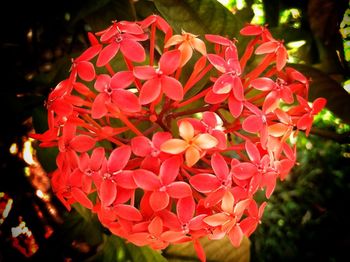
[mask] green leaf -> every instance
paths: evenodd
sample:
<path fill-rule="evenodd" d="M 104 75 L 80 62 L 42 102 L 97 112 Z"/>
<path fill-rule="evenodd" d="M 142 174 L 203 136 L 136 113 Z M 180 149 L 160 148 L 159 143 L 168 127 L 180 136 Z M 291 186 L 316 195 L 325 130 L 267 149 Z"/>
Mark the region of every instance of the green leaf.
<path fill-rule="evenodd" d="M 244 23 L 236 17 L 226 8 L 216 0 L 185 0 L 181 1 L 175 0 L 154 0 L 155 5 L 160 13 L 174 29 L 178 33 L 180 33 L 182 29 L 188 32 L 201 35 L 208 34 L 218 34 L 230 37 L 238 37 L 239 31 Z"/>
<path fill-rule="evenodd" d="M 298 64 L 299 65 L 290 65 L 295 68 L 311 79 L 309 97 L 310 101 L 312 101 L 319 97 L 323 97 L 327 99 L 326 107 L 345 122 L 350 124 L 350 96 L 343 88 L 339 83 L 323 72 L 310 66 Z"/>
<path fill-rule="evenodd" d="M 167 260 L 158 252 L 146 246 L 142 247 L 139 247 L 129 243 L 130 244 L 126 244 L 127 251 L 134 262 L 143 261 L 162 262 L 166 262 Z"/>
<path fill-rule="evenodd" d="M 213 261 L 228 262 L 234 261 L 235 262 L 250 262 L 250 242 L 248 238 L 244 238 L 239 248 L 234 248 L 227 237 L 220 240 L 210 240 L 207 238 L 203 238 L 199 240 L 202 245 L 206 254 L 207 262 Z M 179 244 L 169 246 L 165 251 L 164 255 L 168 260 L 170 262 L 193 261 L 199 261 L 195 252 L 192 241 L 187 243 Z"/>

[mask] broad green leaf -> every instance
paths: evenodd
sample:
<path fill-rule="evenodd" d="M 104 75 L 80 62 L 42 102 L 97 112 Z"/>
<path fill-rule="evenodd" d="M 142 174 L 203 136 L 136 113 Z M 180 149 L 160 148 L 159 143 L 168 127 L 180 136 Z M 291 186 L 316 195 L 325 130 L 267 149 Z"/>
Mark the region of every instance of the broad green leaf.
<path fill-rule="evenodd" d="M 173 0 L 154 0 L 155 5 L 160 13 L 174 29 L 178 34 L 183 30 L 195 34 L 203 35 L 206 34 L 218 34 L 230 37 L 239 37 L 239 31 L 244 23 L 236 17 L 226 8 L 216 0 L 185 0 L 181 1 Z"/>
<path fill-rule="evenodd" d="M 132 261 L 136 262 L 143 261 L 162 262 L 166 262 L 167 260 L 162 256 L 160 252 L 153 250 L 150 248 L 146 246 L 142 247 L 139 247 L 129 243 L 130 244 L 126 244 L 126 248 L 132 260 Z"/>
<path fill-rule="evenodd" d="M 206 254 L 207 261 L 218 262 L 250 262 L 250 242 L 248 238 L 244 238 L 239 248 L 234 248 L 227 237 L 220 240 L 210 240 L 206 238 L 199 239 L 202 245 Z M 198 259 L 195 251 L 192 242 L 182 244 L 172 245 L 167 248 L 164 255 L 168 260 L 169 262 L 194 261 L 198 261 Z"/>

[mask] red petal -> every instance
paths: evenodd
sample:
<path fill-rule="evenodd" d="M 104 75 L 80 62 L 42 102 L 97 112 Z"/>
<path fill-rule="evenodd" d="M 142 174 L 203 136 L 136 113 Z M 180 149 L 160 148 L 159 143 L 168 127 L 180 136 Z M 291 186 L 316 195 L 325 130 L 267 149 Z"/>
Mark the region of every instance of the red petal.
<path fill-rule="evenodd" d="M 103 147 L 99 147 L 94 149 L 91 156 L 90 167 L 92 170 L 97 171 L 99 170 L 105 158 L 105 149 Z"/>
<path fill-rule="evenodd" d="M 96 64 L 99 67 L 106 65 L 117 53 L 119 51 L 120 45 L 120 44 L 116 42 L 113 42 L 107 46 L 104 48 L 103 48 L 98 57 Z"/>
<path fill-rule="evenodd" d="M 229 172 L 229 170 L 226 162 L 222 155 L 221 155 L 218 153 L 214 153 L 212 156 L 211 161 L 211 165 L 215 174 L 221 181 L 225 181 L 227 179 Z"/>
<path fill-rule="evenodd" d="M 242 124 L 242 128 L 246 131 L 252 133 L 256 133 L 260 130 L 261 130 L 263 125 L 260 117 L 255 115 L 250 115 L 244 120 Z"/>
<path fill-rule="evenodd" d="M 114 180 L 117 182 L 117 185 L 123 188 L 128 189 L 136 189 L 137 187 L 137 186 L 134 180 L 133 175 L 134 171 L 129 170 L 125 170 L 117 174 Z"/>
<path fill-rule="evenodd" d="M 247 162 L 242 163 L 238 164 L 232 168 L 233 174 L 236 178 L 241 179 L 247 179 L 253 176 L 254 176 L 257 171 L 257 167 L 251 163 Z"/>
<path fill-rule="evenodd" d="M 208 54 L 207 57 L 211 64 L 218 70 L 223 73 L 227 72 L 226 71 L 226 62 L 221 56 L 213 54 Z"/>
<path fill-rule="evenodd" d="M 275 88 L 276 85 L 274 81 L 269 78 L 265 77 L 260 77 L 262 78 L 258 78 L 251 81 L 250 84 L 252 86 L 256 89 L 263 91 L 269 91 Z"/>
<path fill-rule="evenodd" d="M 139 97 L 140 101 L 140 104 L 143 105 L 150 103 L 157 99 L 161 93 L 161 82 L 159 78 L 152 78 L 154 79 L 147 80 L 143 85 L 141 89 Z"/>
<path fill-rule="evenodd" d="M 145 190 L 149 191 L 153 191 L 158 189 L 161 185 L 159 178 L 153 173 L 147 170 L 139 169 L 134 171 L 134 179 L 137 186 Z"/>
<path fill-rule="evenodd" d="M 94 146 L 96 141 L 91 137 L 86 135 L 78 135 L 71 140 L 69 144 L 72 149 L 78 152 L 85 152 L 89 150 Z"/>
<path fill-rule="evenodd" d="M 168 159 L 163 162 L 160 168 L 159 176 L 161 181 L 163 185 L 167 185 L 174 181 L 179 174 L 179 170 L 181 163 L 181 158 L 176 156 L 175 156 Z"/>
<path fill-rule="evenodd" d="M 198 191 L 202 193 L 209 193 L 219 188 L 221 184 L 221 183 L 214 175 L 208 174 L 206 174 L 202 173 L 204 174 L 199 174 L 194 176 L 190 178 L 190 184 Z"/>
<path fill-rule="evenodd" d="M 213 43 L 214 43 L 226 46 L 230 45 L 232 42 L 228 39 L 219 35 L 206 34 L 205 37 L 207 40 Z"/>
<path fill-rule="evenodd" d="M 147 137 L 143 136 L 139 136 L 137 137 L 132 138 L 131 143 L 132 151 L 135 155 L 144 157 L 152 153 L 152 143 Z"/>
<path fill-rule="evenodd" d="M 206 94 L 205 98 L 205 102 L 211 104 L 216 104 L 220 103 L 226 99 L 229 95 L 230 94 L 217 94 L 212 91 L 212 89 L 211 88 L 207 94 Z"/>
<path fill-rule="evenodd" d="M 145 51 L 141 44 L 133 40 L 127 39 L 122 39 L 124 40 L 120 43 L 120 47 L 121 51 L 124 55 L 126 57 L 132 61 L 135 62 L 142 62 L 145 60 L 146 54 L 145 56 Z"/>
<path fill-rule="evenodd" d="M 324 98 L 317 98 L 313 103 L 313 114 L 315 115 L 319 113 L 325 106 L 327 102 L 328 101 Z"/>
<path fill-rule="evenodd" d="M 133 73 L 136 78 L 144 80 L 148 80 L 153 78 L 157 76 L 157 75 L 154 68 L 150 66 L 138 66 L 133 68 Z"/>
<path fill-rule="evenodd" d="M 141 111 L 141 106 L 138 98 L 135 94 L 130 91 L 121 89 L 117 89 L 113 91 L 112 96 L 112 101 L 123 111 L 133 113 Z"/>
<path fill-rule="evenodd" d="M 77 72 L 79 76 L 82 80 L 88 81 L 92 81 L 95 77 L 96 76 L 94 67 L 92 63 L 90 62 L 84 61 L 77 63 Z"/>
<path fill-rule="evenodd" d="M 117 194 L 117 190 L 116 186 L 111 180 L 107 179 L 106 179 L 104 180 L 103 180 L 100 186 L 99 196 L 100 196 L 101 201 L 104 206 L 108 206 L 112 204 L 116 198 Z"/>
<path fill-rule="evenodd" d="M 176 50 L 169 51 L 164 53 L 161 57 L 159 61 L 159 68 L 165 75 L 169 75 L 175 72 L 175 70 L 179 67 L 180 63 L 181 53 L 179 50 L 175 49 Z"/>
<path fill-rule="evenodd" d="M 187 224 L 192 218 L 194 214 L 195 210 L 195 202 L 192 196 L 189 197 L 178 199 L 177 208 L 177 214 L 179 219 L 182 224 Z"/>
<path fill-rule="evenodd" d="M 169 195 L 174 198 L 183 198 L 192 195 L 192 191 L 190 187 L 187 183 L 183 182 L 174 182 L 168 185 L 166 190 Z"/>
<path fill-rule="evenodd" d="M 158 216 L 157 216 L 153 218 L 151 222 L 148 226 L 148 229 L 150 233 L 154 236 L 160 236 L 160 235 L 163 231 L 163 223 L 162 219 Z"/>
<path fill-rule="evenodd" d="M 243 233 L 241 229 L 238 225 L 235 225 L 230 231 L 228 235 L 231 242 L 234 247 L 239 247 L 243 239 Z"/>
<path fill-rule="evenodd" d="M 201 244 L 198 240 L 199 239 L 195 239 L 194 242 L 194 247 L 197 255 L 201 262 L 205 262 L 206 261 L 206 257 L 205 252 Z"/>
<path fill-rule="evenodd" d="M 156 148 L 160 149 L 161 145 L 166 141 L 172 138 L 172 135 L 168 132 L 157 132 L 153 135 L 152 140 L 153 144 Z"/>
<path fill-rule="evenodd" d="M 135 207 L 128 205 L 119 204 L 115 206 L 115 211 L 118 216 L 126 220 L 131 221 L 140 221 L 142 220 L 142 216 L 140 212 Z"/>
<path fill-rule="evenodd" d="M 150 204 L 151 208 L 155 211 L 159 211 L 164 209 L 168 206 L 169 202 L 169 195 L 165 192 L 155 191 L 151 193 L 150 200 Z"/>
<path fill-rule="evenodd" d="M 214 227 L 217 226 L 222 225 L 230 220 L 230 216 L 224 213 L 218 213 L 204 218 L 203 221 L 209 225 Z"/>
<path fill-rule="evenodd" d="M 97 76 L 94 86 L 95 89 L 100 92 L 105 92 L 106 87 L 109 87 L 111 79 L 111 77 L 109 75 L 105 74 L 101 74 Z"/>
<path fill-rule="evenodd" d="M 91 209 L 93 208 L 93 204 L 83 191 L 76 187 L 72 187 L 71 190 L 72 195 L 74 199 L 80 203 L 80 204 L 89 209 Z"/>
<path fill-rule="evenodd" d="M 229 108 L 229 109 L 232 115 L 236 118 L 238 118 L 241 114 L 243 110 L 243 102 L 236 99 L 235 96 L 231 95 L 230 94 L 228 102 Z"/>
<path fill-rule="evenodd" d="M 262 27 L 258 25 L 248 25 L 246 26 L 240 30 L 240 34 L 247 36 L 253 36 L 260 35 L 263 31 L 263 27 Z"/>
<path fill-rule="evenodd" d="M 108 95 L 104 93 L 100 93 L 95 99 L 92 106 L 92 114 L 91 114 L 94 119 L 98 119 L 106 115 L 108 111 L 108 110 L 105 104 L 109 99 L 109 97 Z"/>
<path fill-rule="evenodd" d="M 111 88 L 115 89 L 119 88 L 123 88 L 127 87 L 134 81 L 134 77 L 133 72 L 129 71 L 120 71 L 113 75 L 113 76 L 111 79 L 110 84 Z"/>
<path fill-rule="evenodd" d="M 255 50 L 255 54 L 259 55 L 260 54 L 272 53 L 276 51 L 279 45 L 279 43 L 275 41 L 269 41 L 271 42 L 266 42 L 262 44 Z"/>
<path fill-rule="evenodd" d="M 77 63 L 83 61 L 88 61 L 95 57 L 101 50 L 102 49 L 102 45 L 98 44 L 98 41 L 96 44 L 92 46 L 87 49 L 78 57 L 74 60 Z"/>
<path fill-rule="evenodd" d="M 215 205 L 222 200 L 223 197 L 226 191 L 226 189 L 222 187 L 220 187 L 220 188 L 213 192 L 214 193 L 209 194 L 207 198 L 205 199 L 204 204 L 207 208 Z"/>
<path fill-rule="evenodd" d="M 131 155 L 131 147 L 126 145 L 122 146 L 113 150 L 109 157 L 108 162 L 108 168 L 110 172 L 115 172 L 121 170 L 125 167 L 129 160 Z"/>
<path fill-rule="evenodd" d="M 253 163 L 259 163 L 261 158 L 259 151 L 256 145 L 249 140 L 246 140 L 245 147 L 248 155 L 250 159 Z"/>
<path fill-rule="evenodd" d="M 278 71 L 281 71 L 286 64 L 288 56 L 287 51 L 284 46 L 280 46 L 277 50 L 276 57 L 276 67 Z"/>
<path fill-rule="evenodd" d="M 182 100 L 183 98 L 183 88 L 180 82 L 176 79 L 175 78 L 163 75 L 161 78 L 161 86 L 163 91 L 166 95 L 167 96 L 173 100 L 178 101 Z"/>
<path fill-rule="evenodd" d="M 257 218 L 247 217 L 240 222 L 240 226 L 244 235 L 248 237 L 256 230 L 258 223 Z"/>

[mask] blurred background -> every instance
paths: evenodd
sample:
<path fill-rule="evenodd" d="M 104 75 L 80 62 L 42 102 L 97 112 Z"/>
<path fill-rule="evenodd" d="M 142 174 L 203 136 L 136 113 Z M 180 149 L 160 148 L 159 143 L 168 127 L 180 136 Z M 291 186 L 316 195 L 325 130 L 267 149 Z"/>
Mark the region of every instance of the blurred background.
<path fill-rule="evenodd" d="M 298 163 L 284 183 L 279 183 L 267 206 L 261 224 L 250 239 L 250 253 L 240 261 L 286 261 L 344 261 L 350 247 L 350 231 L 348 211 L 350 200 L 350 69 L 350 6 L 347 0 L 308 0 L 303 1 L 281 0 L 220 0 L 177 1 L 173 0 L 104 0 L 48 1 L 39 0 L 23 2 L 5 1 L 0 18 L 2 27 L 0 56 L 2 65 L 0 96 L 0 113 L 2 121 L 0 129 L 0 261 L 167 261 L 196 261 L 196 258 L 183 251 L 174 254 L 166 251 L 161 256 L 147 248 L 137 248 L 112 235 L 99 224 L 95 216 L 78 206 L 68 213 L 51 192 L 49 176 L 51 171 L 55 169 L 55 149 L 41 149 L 27 136 L 33 132 L 42 132 L 46 130 L 45 99 L 52 88 L 61 80 L 67 77 L 71 58 L 76 56 L 88 46 L 87 32 L 105 29 L 112 20 L 140 20 L 153 13 L 161 14 L 176 29 L 200 34 L 209 33 L 238 37 L 240 28 L 246 23 L 267 24 L 275 39 L 283 39 L 288 49 L 290 65 L 311 77 L 310 102 L 317 97 L 324 97 L 328 99 L 327 107 L 315 120 L 314 126 L 309 137 L 301 136 L 298 140 Z M 221 252 L 228 252 L 223 246 Z M 220 252 L 213 249 L 206 252 Z"/>

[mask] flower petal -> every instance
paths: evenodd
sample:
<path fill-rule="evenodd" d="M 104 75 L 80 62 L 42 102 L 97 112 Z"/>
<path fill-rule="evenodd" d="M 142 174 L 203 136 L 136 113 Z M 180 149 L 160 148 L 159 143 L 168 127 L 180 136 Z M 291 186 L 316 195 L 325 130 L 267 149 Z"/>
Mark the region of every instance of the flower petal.
<path fill-rule="evenodd" d="M 188 145 L 189 144 L 185 141 L 181 139 L 170 139 L 163 143 L 160 148 L 161 150 L 162 151 L 171 154 L 178 154 L 183 152 L 187 149 Z"/>
<path fill-rule="evenodd" d="M 243 233 L 240 227 L 241 226 L 235 225 L 230 231 L 228 234 L 228 236 L 233 246 L 237 248 L 239 247 L 243 239 Z"/>
<path fill-rule="evenodd" d="M 92 81 L 95 77 L 96 75 L 94 67 L 92 63 L 90 62 L 84 61 L 82 61 L 77 64 L 77 72 L 79 76 L 82 80 L 88 81 Z"/>
<path fill-rule="evenodd" d="M 146 81 L 143 85 L 141 89 L 139 97 L 141 106 L 142 105 L 148 104 L 150 103 L 157 99 L 161 93 L 161 82 L 159 78 L 153 78 L 151 79 Z"/>
<path fill-rule="evenodd" d="M 74 199 L 80 203 L 80 204 L 89 209 L 92 209 L 93 207 L 93 205 L 91 201 L 86 195 L 83 191 L 76 187 L 72 187 L 71 190 L 72 195 Z"/>
<path fill-rule="evenodd" d="M 134 179 L 137 186 L 145 190 L 149 191 L 153 191 L 158 189 L 161 185 L 159 178 L 152 172 L 147 170 L 141 169 L 139 169 L 134 171 Z"/>
<path fill-rule="evenodd" d="M 143 62 L 145 59 L 146 58 L 145 51 L 141 44 L 136 41 L 129 39 L 123 39 L 121 43 L 120 42 L 120 47 L 121 51 L 125 57 L 134 62 Z"/>
<path fill-rule="evenodd" d="M 153 191 L 150 197 L 150 205 L 153 210 L 157 212 L 158 211 L 160 211 L 164 209 L 168 206 L 169 202 L 169 195 L 165 192 L 157 191 Z"/>
<path fill-rule="evenodd" d="M 137 156 L 145 157 L 145 156 L 149 155 L 152 151 L 152 143 L 147 137 L 143 136 L 139 136 L 132 138 L 131 143 L 132 152 Z"/>
<path fill-rule="evenodd" d="M 116 186 L 111 180 L 107 179 L 103 180 L 100 186 L 99 194 L 101 201 L 104 206 L 109 206 L 113 203 L 116 198 L 117 194 L 117 190 Z"/>
<path fill-rule="evenodd" d="M 229 170 L 226 162 L 222 155 L 218 153 L 214 153 L 211 158 L 211 165 L 215 174 L 221 181 L 225 181 L 227 179 L 229 172 Z"/>
<path fill-rule="evenodd" d="M 256 89 L 263 91 L 269 91 L 275 88 L 276 85 L 274 81 L 267 77 L 260 77 L 262 78 L 258 78 L 251 81 L 250 84 L 252 86 Z"/>
<path fill-rule="evenodd" d="M 72 149 L 78 152 L 85 152 L 91 149 L 95 145 L 96 141 L 91 137 L 87 135 L 80 135 L 76 136 L 71 140 L 69 144 Z"/>
<path fill-rule="evenodd" d="M 233 174 L 236 178 L 241 179 L 247 179 L 253 176 L 254 176 L 257 171 L 257 167 L 253 164 L 249 162 L 243 162 L 245 163 L 240 163 L 236 165 L 232 168 Z"/>
<path fill-rule="evenodd" d="M 139 210 L 134 207 L 129 205 L 119 204 L 115 206 L 115 209 L 114 209 L 117 215 L 122 218 L 129 221 L 140 221 L 142 220 L 142 216 Z"/>
<path fill-rule="evenodd" d="M 175 72 L 175 70 L 179 67 L 180 63 L 181 53 L 179 50 L 175 49 L 175 50 L 165 52 L 161 57 L 159 61 L 159 68 L 162 72 L 163 74 L 168 75 L 169 75 Z"/>
<path fill-rule="evenodd" d="M 250 115 L 244 120 L 242 124 L 242 128 L 246 131 L 252 133 L 256 133 L 261 130 L 263 125 L 260 117 L 255 115 Z"/>
<path fill-rule="evenodd" d="M 175 198 L 183 198 L 192 195 L 192 191 L 190 187 L 187 183 L 183 182 L 173 182 L 166 187 L 166 190 L 170 197 Z"/>
<path fill-rule="evenodd" d="M 134 77 L 133 72 L 129 71 L 120 71 L 113 75 L 110 81 L 110 85 L 112 89 L 122 88 L 126 88 L 127 87 L 134 81 Z"/>
<path fill-rule="evenodd" d="M 181 83 L 176 79 L 175 78 L 163 75 L 161 78 L 161 87 L 166 96 L 167 96 L 173 100 L 178 101 L 179 101 L 183 99 L 183 88 Z"/>
<path fill-rule="evenodd" d="M 195 210 L 195 202 L 192 196 L 187 197 L 183 198 L 182 198 L 178 200 L 176 208 L 177 212 L 177 215 L 179 219 L 182 224 L 187 224 L 192 218 L 194 214 Z"/>
<path fill-rule="evenodd" d="M 209 134 L 199 134 L 198 137 L 197 135 L 193 141 L 194 145 L 195 144 L 202 149 L 210 149 L 214 147 L 218 144 L 218 140 L 216 138 Z"/>
<path fill-rule="evenodd" d="M 229 221 L 230 219 L 230 217 L 224 213 L 218 213 L 213 215 L 205 217 L 203 220 L 206 223 L 211 226 L 218 226 L 223 224 Z"/>
<path fill-rule="evenodd" d="M 163 185 L 167 185 L 174 181 L 179 174 L 179 170 L 181 163 L 181 157 L 175 156 L 168 159 L 163 162 L 160 168 L 159 175 L 161 181 Z"/>
<path fill-rule="evenodd" d="M 200 153 L 197 148 L 193 146 L 189 146 L 186 150 L 185 155 L 186 165 L 189 167 L 191 167 L 199 161 L 200 157 Z"/>
<path fill-rule="evenodd" d="M 115 172 L 121 170 L 125 167 L 129 160 L 131 155 L 131 147 L 127 145 L 123 145 L 125 146 L 121 146 L 113 150 L 109 157 L 108 162 L 108 168 L 110 172 Z"/>
<path fill-rule="evenodd" d="M 99 67 L 106 65 L 117 53 L 119 51 L 120 45 L 120 44 L 116 42 L 112 42 L 112 43 L 103 48 L 100 53 L 97 60 L 96 65 Z"/>
<path fill-rule="evenodd" d="M 217 177 L 211 174 L 207 174 L 203 173 L 201 174 L 195 175 L 190 178 L 190 184 L 198 191 L 202 193 L 209 193 L 219 188 L 221 184 L 221 183 L 217 178 Z"/>
<path fill-rule="evenodd" d="M 112 96 L 112 102 L 116 104 L 122 111 L 133 113 L 141 111 L 141 106 L 138 98 L 135 94 L 128 90 L 121 89 L 117 89 L 113 91 Z"/>

